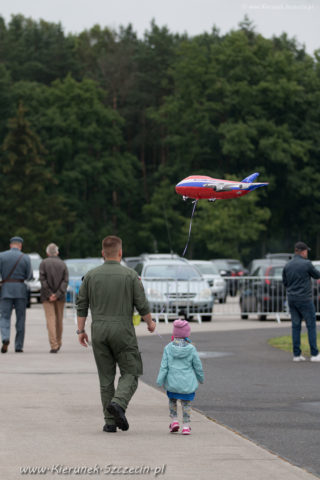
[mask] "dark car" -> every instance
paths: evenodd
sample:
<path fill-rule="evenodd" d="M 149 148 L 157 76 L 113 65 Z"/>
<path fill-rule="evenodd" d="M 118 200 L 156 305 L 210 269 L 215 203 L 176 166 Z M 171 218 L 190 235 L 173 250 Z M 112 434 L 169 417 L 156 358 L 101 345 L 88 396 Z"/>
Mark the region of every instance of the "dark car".
<path fill-rule="evenodd" d="M 227 293 L 234 297 L 237 293 L 239 284 L 238 279 L 248 273 L 248 270 L 244 268 L 244 267 L 240 261 L 236 259 L 214 259 L 210 261 L 215 264 L 218 269 L 221 276 L 226 277 L 233 277 L 226 279 L 227 285 Z"/>
<path fill-rule="evenodd" d="M 251 260 L 251 261 L 248 266 L 248 274 L 251 275 L 258 269 L 258 267 L 265 265 L 267 266 L 272 265 L 279 265 L 277 264 L 283 265 L 284 261 L 283 259 L 273 258 L 274 257 L 270 258 L 263 258 L 255 259 Z"/>
<path fill-rule="evenodd" d="M 137 264 L 141 261 L 141 257 L 139 256 L 135 256 L 137 257 L 125 257 L 124 259 L 126 263 L 126 265 L 130 268 L 134 269 Z"/>
<path fill-rule="evenodd" d="M 294 255 L 294 253 L 269 253 L 265 255 L 265 258 L 271 260 L 281 260 L 288 261 L 292 259 Z"/>
<path fill-rule="evenodd" d="M 282 272 L 286 262 L 282 264 L 261 265 L 254 271 L 252 276 L 246 278 L 243 284 L 243 288 L 240 295 L 240 300 L 241 318 L 247 320 L 249 313 L 257 313 L 259 320 L 265 320 L 270 313 L 283 312 L 287 310 L 286 295 L 286 290 L 282 281 Z"/>
<path fill-rule="evenodd" d="M 315 307 L 317 317 L 319 317 L 320 315 L 320 279 L 312 279 L 313 295 L 313 299 Z M 312 262 L 315 268 L 319 271 L 320 271 L 320 261 L 318 260 L 317 260 Z"/>

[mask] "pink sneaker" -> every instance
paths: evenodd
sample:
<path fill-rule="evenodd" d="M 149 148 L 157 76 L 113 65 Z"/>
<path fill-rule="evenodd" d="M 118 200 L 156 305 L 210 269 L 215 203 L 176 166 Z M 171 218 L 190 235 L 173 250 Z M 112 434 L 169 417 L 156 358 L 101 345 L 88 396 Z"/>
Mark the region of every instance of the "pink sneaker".
<path fill-rule="evenodd" d="M 183 428 L 181 433 L 183 434 L 181 435 L 190 435 L 191 433 L 191 427 L 187 425 L 183 426 Z"/>
<path fill-rule="evenodd" d="M 178 432 L 180 427 L 178 422 L 176 421 L 174 421 L 169 425 L 170 433 Z"/>

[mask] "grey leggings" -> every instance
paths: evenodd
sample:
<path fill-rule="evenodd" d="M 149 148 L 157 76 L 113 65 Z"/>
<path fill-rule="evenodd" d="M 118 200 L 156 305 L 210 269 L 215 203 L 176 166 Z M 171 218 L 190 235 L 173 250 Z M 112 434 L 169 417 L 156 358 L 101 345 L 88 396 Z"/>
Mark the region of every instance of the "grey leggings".
<path fill-rule="evenodd" d="M 191 401 L 189 400 L 184 400 L 180 399 L 182 408 L 183 418 L 183 423 L 190 423 L 191 405 Z M 170 416 L 172 419 L 177 417 L 177 399 L 173 398 L 169 398 L 169 404 Z"/>

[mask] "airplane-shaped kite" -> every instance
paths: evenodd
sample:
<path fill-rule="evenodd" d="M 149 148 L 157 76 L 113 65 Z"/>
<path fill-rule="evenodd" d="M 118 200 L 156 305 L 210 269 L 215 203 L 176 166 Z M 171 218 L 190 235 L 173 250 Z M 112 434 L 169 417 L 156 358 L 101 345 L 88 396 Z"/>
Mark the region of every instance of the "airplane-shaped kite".
<path fill-rule="evenodd" d="M 256 172 L 247 177 L 240 182 L 225 180 L 210 178 L 212 177 L 198 175 L 190 176 L 184 179 L 176 185 L 176 192 L 183 197 L 184 201 L 190 198 L 197 200 L 206 199 L 210 201 L 215 201 L 218 199 L 225 199 L 236 198 L 247 194 L 260 187 L 267 186 L 269 183 L 254 183 L 254 181 L 260 174 Z"/>
<path fill-rule="evenodd" d="M 218 199 L 229 199 L 243 196 L 260 187 L 267 186 L 269 183 L 254 183 L 254 181 L 259 175 L 258 171 L 247 177 L 240 182 L 225 180 L 210 178 L 212 177 L 198 175 L 190 176 L 184 179 L 176 185 L 176 192 L 183 197 L 183 201 L 189 198 L 194 199 L 194 204 L 190 220 L 188 240 L 183 253 L 182 256 L 184 256 L 187 250 L 190 238 L 192 225 L 192 221 L 198 200 L 205 199 L 211 202 L 214 202 Z"/>

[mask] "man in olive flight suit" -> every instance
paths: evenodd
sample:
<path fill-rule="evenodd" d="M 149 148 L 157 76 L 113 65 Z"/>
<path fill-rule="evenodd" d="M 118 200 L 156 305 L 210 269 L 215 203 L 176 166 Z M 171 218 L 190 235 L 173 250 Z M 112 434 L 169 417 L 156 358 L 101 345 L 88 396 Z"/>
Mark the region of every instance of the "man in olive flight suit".
<path fill-rule="evenodd" d="M 23 348 L 25 332 L 25 324 L 27 300 L 28 296 L 27 288 L 24 282 L 31 279 L 33 274 L 31 264 L 30 257 L 21 252 L 23 241 L 22 237 L 12 237 L 10 240 L 10 250 L 5 251 L 0 253 L 0 274 L 2 279 L 1 298 L 1 313 L 0 324 L 2 340 L 2 344 L 1 353 L 6 353 L 10 342 L 10 336 L 11 316 L 13 308 L 15 308 L 16 318 L 15 352 L 19 353 L 23 353 Z"/>
<path fill-rule="evenodd" d="M 99 376 L 101 397 L 105 421 L 104 432 L 116 432 L 117 427 L 123 430 L 127 430 L 129 425 L 124 412 L 138 385 L 138 378 L 142 373 L 142 362 L 138 347 L 133 321 L 133 312 L 135 307 L 146 323 L 149 331 L 153 333 L 156 325 L 152 319 L 142 283 L 135 271 L 121 265 L 122 251 L 122 242 L 120 238 L 115 236 L 107 236 L 102 243 L 102 254 L 105 260 L 104 264 L 88 272 L 85 276 L 79 291 L 77 302 L 78 328 L 77 332 L 80 344 L 87 347 L 88 343 L 88 336 L 84 329 L 89 306 L 91 311 L 92 319 L 91 333 L 92 337 L 92 345 Z M 116 390 L 114 384 L 117 363 L 120 370 L 120 377 Z"/>

